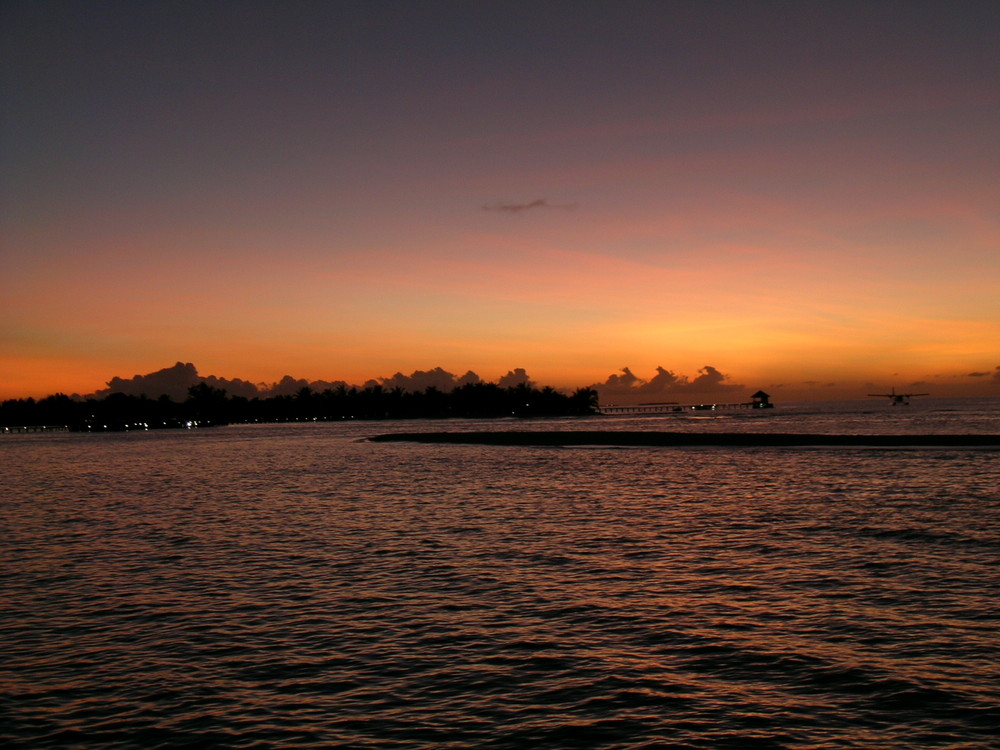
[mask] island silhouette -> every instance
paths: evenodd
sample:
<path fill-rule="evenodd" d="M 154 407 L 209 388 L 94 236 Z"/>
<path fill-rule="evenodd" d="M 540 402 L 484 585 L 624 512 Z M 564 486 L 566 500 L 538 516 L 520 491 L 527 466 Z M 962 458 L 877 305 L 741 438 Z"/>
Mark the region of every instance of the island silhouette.
<path fill-rule="evenodd" d="M 341 385 L 318 392 L 303 386 L 296 394 L 261 397 L 230 396 L 226 390 L 202 383 L 189 387 L 186 400 L 176 401 L 166 394 L 156 398 L 117 392 L 101 397 L 74 399 L 62 393 L 36 400 L 32 398 L 8 400 L 0 404 L 0 426 L 59 425 L 74 431 L 113 431 L 197 427 L 235 423 L 351 420 L 535 417 L 570 416 L 592 414 L 598 409 L 598 393 L 582 387 L 567 395 L 547 386 L 539 388 L 527 382 L 508 387 L 480 382 L 466 384 L 447 392 L 431 386 L 421 391 L 407 391 L 400 387 L 388 388 L 378 384 L 360 388 Z"/>

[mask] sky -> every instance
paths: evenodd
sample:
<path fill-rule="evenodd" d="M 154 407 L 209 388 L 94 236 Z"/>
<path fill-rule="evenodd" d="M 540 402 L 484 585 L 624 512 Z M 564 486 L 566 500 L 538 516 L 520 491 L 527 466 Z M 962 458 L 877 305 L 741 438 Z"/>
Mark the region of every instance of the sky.
<path fill-rule="evenodd" d="M 1000 393 L 1000 2 L 961 2 L 544 2 L 64 2 L 7 0 L 0 10 L 0 398 L 96 392 L 111 380 L 193 362 L 201 374 L 270 384 L 285 377 L 354 383 L 437 369 L 494 381 L 521 367 L 537 382 L 563 388 L 600 384 L 668 391 L 677 384 L 799 399 L 839 398 L 910 387 L 944 396 Z"/>

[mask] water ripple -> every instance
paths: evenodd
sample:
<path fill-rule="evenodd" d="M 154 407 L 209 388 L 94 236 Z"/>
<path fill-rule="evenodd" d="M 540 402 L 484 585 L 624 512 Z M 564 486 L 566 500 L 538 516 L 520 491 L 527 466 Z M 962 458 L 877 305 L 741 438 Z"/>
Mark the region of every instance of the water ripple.
<path fill-rule="evenodd" d="M 101 747 L 614 748 L 997 748 L 1000 711 L 996 561 L 1000 547 L 1000 473 L 992 456 L 974 452 L 911 453 L 730 451 L 495 449 L 360 443 L 329 428 L 61 441 L 8 451 L 2 513 L 6 539 L 0 551 L 1 739 L 6 747 Z"/>

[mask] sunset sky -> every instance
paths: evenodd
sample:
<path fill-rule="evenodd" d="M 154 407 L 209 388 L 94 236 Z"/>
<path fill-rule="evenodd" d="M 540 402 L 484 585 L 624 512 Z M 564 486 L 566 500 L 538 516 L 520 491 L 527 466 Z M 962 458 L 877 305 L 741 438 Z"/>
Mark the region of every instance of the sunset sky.
<path fill-rule="evenodd" d="M 0 5 L 0 398 L 95 392 L 111 380 L 192 361 L 203 374 L 271 383 L 285 376 L 354 382 L 439 367 L 492 380 L 521 367 L 537 382 L 566 388 L 600 383 L 624 367 L 649 381 L 660 367 L 693 380 L 707 365 L 728 376 L 725 383 L 800 398 L 852 397 L 915 384 L 937 396 L 1000 393 L 1000 2 L 953 2 L 47 2 Z"/>

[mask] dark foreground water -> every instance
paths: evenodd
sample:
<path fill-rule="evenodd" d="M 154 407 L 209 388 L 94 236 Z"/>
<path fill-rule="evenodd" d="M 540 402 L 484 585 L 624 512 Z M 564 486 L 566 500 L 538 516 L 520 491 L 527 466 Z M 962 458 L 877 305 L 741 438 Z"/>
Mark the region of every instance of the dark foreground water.
<path fill-rule="evenodd" d="M 358 442 L 360 436 L 413 429 L 484 429 L 483 422 L 283 425 L 117 435 L 0 436 L 0 745 L 5 747 L 686 748 L 1000 748 L 1000 452 L 980 449 L 546 448 Z M 915 404 L 910 411 L 875 404 L 776 409 L 773 413 L 719 417 L 488 423 L 487 429 L 698 429 L 859 432 L 1000 432 L 995 401 Z"/>

